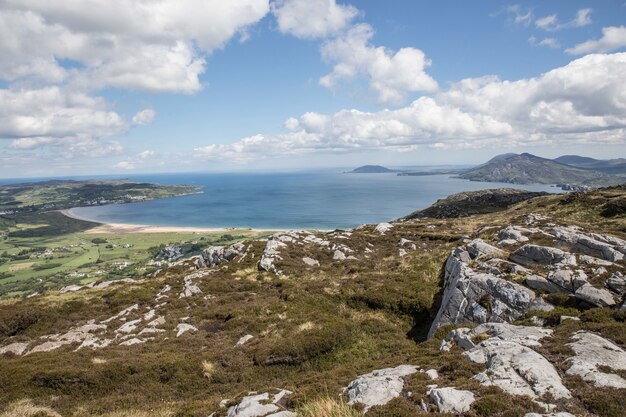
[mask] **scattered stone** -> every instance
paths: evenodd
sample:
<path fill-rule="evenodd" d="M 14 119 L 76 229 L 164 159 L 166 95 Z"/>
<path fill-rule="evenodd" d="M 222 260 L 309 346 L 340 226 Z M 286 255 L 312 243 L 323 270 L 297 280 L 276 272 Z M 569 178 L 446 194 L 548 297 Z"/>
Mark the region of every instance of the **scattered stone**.
<path fill-rule="evenodd" d="M 606 283 L 609 288 L 618 294 L 622 295 L 626 294 L 626 279 L 620 272 L 615 272 L 607 279 Z"/>
<path fill-rule="evenodd" d="M 132 338 L 130 339 L 125 341 L 121 343 L 120 344 L 120 345 L 125 346 L 131 346 L 133 345 L 145 343 L 145 340 L 144 340 L 137 338 Z"/>
<path fill-rule="evenodd" d="M 425 372 L 428 377 L 432 380 L 435 380 L 439 378 L 439 375 L 436 369 L 430 369 Z"/>
<path fill-rule="evenodd" d="M 525 417 L 577 417 L 567 412 L 557 412 L 555 413 L 544 414 L 532 413 L 528 413 L 523 416 Z"/>
<path fill-rule="evenodd" d="M 273 236 L 273 237 L 268 240 L 265 248 L 258 265 L 258 269 L 262 271 L 273 272 L 279 274 L 274 264 L 275 261 L 283 258 L 280 255 L 280 249 L 286 247 L 287 245 Z"/>
<path fill-rule="evenodd" d="M 194 332 L 198 330 L 195 326 L 185 323 L 179 323 L 176 328 L 177 333 L 175 337 L 179 337 L 183 334 L 188 331 L 194 331 Z"/>
<path fill-rule="evenodd" d="M 252 339 L 255 336 L 253 336 L 249 334 L 244 336 L 239 339 L 235 346 L 241 346 L 243 345 Z"/>
<path fill-rule="evenodd" d="M 139 308 L 139 304 L 135 304 L 124 309 L 117 314 L 101 322 L 102 323 L 108 323 L 114 320 L 116 320 L 126 316 L 127 315 L 131 312 L 136 310 Z"/>
<path fill-rule="evenodd" d="M 401 394 L 404 387 L 404 378 L 417 372 L 420 367 L 409 365 L 401 365 L 394 368 L 387 368 L 373 371 L 373 372 L 359 376 L 349 384 L 346 390 L 349 405 L 353 405 L 358 403 L 364 405 L 364 413 L 373 406 L 378 405 L 384 405 Z"/>
<path fill-rule="evenodd" d="M 522 231 L 530 232 L 530 230 L 524 228 L 520 228 L 516 226 L 509 226 L 498 233 L 498 238 L 501 240 L 500 245 L 504 241 L 510 242 L 511 240 L 514 244 L 519 242 L 521 243 L 526 242 L 530 239 L 523 235 Z"/>
<path fill-rule="evenodd" d="M 406 250 L 401 248 L 400 250 L 399 248 L 399 257 L 403 257 L 407 255 L 407 251 Z"/>
<path fill-rule="evenodd" d="M 336 250 L 333 255 L 333 260 L 344 260 L 346 259 L 346 255 L 341 251 L 340 250 Z"/>
<path fill-rule="evenodd" d="M 572 338 L 573 342 L 566 345 L 575 352 L 575 356 L 568 358 L 567 362 L 571 367 L 565 372 L 570 375 L 579 375 L 586 381 L 600 387 L 626 388 L 626 380 L 617 374 L 604 373 L 598 368 L 605 367 L 620 371 L 626 370 L 626 353 L 618 346 L 606 339 L 595 334 L 585 331 L 577 331 Z"/>
<path fill-rule="evenodd" d="M 269 416 L 280 417 L 293 416 L 293 413 L 288 415 L 282 414 L 281 408 L 283 408 L 284 399 L 292 394 L 292 392 L 285 390 L 281 390 L 270 399 L 270 393 L 265 393 L 243 397 L 239 404 L 234 406 L 230 407 L 227 413 L 227 417 L 271 417 Z"/>
<path fill-rule="evenodd" d="M 612 262 L 601 259 L 587 255 L 579 255 L 578 258 L 581 262 L 589 265 L 610 266 L 614 264 Z"/>
<path fill-rule="evenodd" d="M 473 393 L 465 390 L 461 390 L 451 387 L 444 388 L 433 388 L 428 393 L 429 397 L 434 401 L 439 411 L 443 413 L 463 413 L 469 411 L 471 404 L 475 401 L 475 397 Z"/>
<path fill-rule="evenodd" d="M 302 260 L 307 266 L 314 267 L 319 267 L 320 265 L 319 261 L 309 257 L 303 257 Z"/>
<path fill-rule="evenodd" d="M 386 234 L 385 233 L 393 228 L 393 225 L 387 222 L 382 222 L 377 225 L 374 230 L 382 235 Z"/>
<path fill-rule="evenodd" d="M 139 319 L 137 319 L 125 323 L 116 330 L 116 332 L 121 333 L 130 333 L 137 329 L 137 325 L 143 320 Z"/>

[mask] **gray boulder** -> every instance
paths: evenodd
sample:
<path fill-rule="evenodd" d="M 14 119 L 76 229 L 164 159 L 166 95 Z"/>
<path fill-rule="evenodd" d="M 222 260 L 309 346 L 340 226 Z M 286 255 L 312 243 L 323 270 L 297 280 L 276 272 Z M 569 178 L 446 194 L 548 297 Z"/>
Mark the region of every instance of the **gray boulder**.
<path fill-rule="evenodd" d="M 288 414 L 282 414 L 286 411 L 281 411 L 284 407 L 281 405 L 287 397 L 293 394 L 289 391 L 285 390 L 281 390 L 271 396 L 267 392 L 265 393 L 243 397 L 239 404 L 230 407 L 227 413 L 227 417 L 278 417 L 295 416 L 295 413 L 289 412 L 287 411 Z"/>
<path fill-rule="evenodd" d="M 519 264 L 530 267 L 540 265 L 576 265 L 576 259 L 574 255 L 556 248 L 542 246 L 530 244 L 526 244 L 512 253 L 509 258 L 512 261 Z"/>
<path fill-rule="evenodd" d="M 626 380 L 620 376 L 616 374 L 607 373 L 600 371 L 600 367 L 605 367 L 620 371 L 626 371 L 626 353 L 618 346 L 606 339 L 598 335 L 584 331 L 575 332 L 572 338 L 573 342 L 566 345 L 574 351 L 575 356 L 568 358 L 567 363 L 571 366 L 567 369 L 566 373 L 570 375 L 579 375 L 584 380 L 591 383 L 596 386 L 603 387 L 626 388 Z"/>
<path fill-rule="evenodd" d="M 475 239 L 467 245 L 467 250 L 471 257 L 474 259 L 484 255 L 502 255 L 504 252 L 500 249 L 493 246 L 485 242 L 481 239 Z"/>
<path fill-rule="evenodd" d="M 615 305 L 616 303 L 611 292 L 605 289 L 599 289 L 594 287 L 590 284 L 585 284 L 576 290 L 575 297 L 588 303 L 598 307 L 609 307 Z"/>
<path fill-rule="evenodd" d="M 590 236 L 584 234 L 576 228 L 570 227 L 554 227 L 552 231 L 553 235 L 562 243 L 570 246 L 572 251 L 578 252 L 592 256 L 598 256 L 608 261 L 613 262 L 624 259 L 624 254 L 614 246 L 621 248 L 621 239 L 607 237 L 597 234 Z"/>
<path fill-rule="evenodd" d="M 626 279 L 620 272 L 616 272 L 607 279 L 606 283 L 609 288 L 618 294 L 622 295 L 626 294 Z"/>
<path fill-rule="evenodd" d="M 405 365 L 401 365 L 394 368 L 387 368 L 373 371 L 373 372 L 359 376 L 349 384 L 345 390 L 348 398 L 348 404 L 353 405 L 358 403 L 364 405 L 365 412 L 375 405 L 384 405 L 401 394 L 404 387 L 404 378 L 415 373 L 419 370 L 419 366 Z"/>
<path fill-rule="evenodd" d="M 482 342 L 463 354 L 474 362 L 486 364 L 487 370 L 473 377 L 482 384 L 490 386 L 494 385 L 513 395 L 526 395 L 532 398 L 537 398 L 548 394 L 557 399 L 566 399 L 571 398 L 571 393 L 563 384 L 557 371 L 547 359 L 532 349 L 514 341 L 492 338 Z"/>
<path fill-rule="evenodd" d="M 443 413 L 463 413 L 469 411 L 471 404 L 475 401 L 475 397 L 473 393 L 465 390 L 461 390 L 451 387 L 444 388 L 433 388 L 428 393 L 429 397 L 434 401 L 439 411 Z"/>

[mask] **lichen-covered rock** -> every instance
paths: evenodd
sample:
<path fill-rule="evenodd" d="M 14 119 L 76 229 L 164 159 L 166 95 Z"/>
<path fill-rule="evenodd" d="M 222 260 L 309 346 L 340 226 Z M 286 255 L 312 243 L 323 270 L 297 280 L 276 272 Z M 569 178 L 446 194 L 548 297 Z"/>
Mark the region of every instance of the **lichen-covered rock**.
<path fill-rule="evenodd" d="M 475 401 L 475 397 L 472 392 L 465 390 L 461 390 L 451 387 L 444 388 L 433 388 L 428 393 L 429 397 L 433 400 L 440 412 L 445 413 L 463 413 L 469 411 L 471 404 Z"/>
<path fill-rule="evenodd" d="M 576 290 L 575 297 L 588 303 L 598 307 L 609 307 L 615 305 L 616 303 L 611 292 L 605 289 L 599 289 L 594 287 L 590 284 L 585 284 Z"/>
<path fill-rule="evenodd" d="M 500 249 L 493 246 L 485 242 L 481 239 L 475 239 L 467 245 L 467 250 L 470 255 L 474 259 L 484 255 L 502 255 L 504 252 Z"/>
<path fill-rule="evenodd" d="M 613 262 L 624 259 L 624 254 L 613 246 L 620 246 L 621 240 L 616 238 L 607 237 L 597 234 L 590 236 L 581 233 L 577 228 L 571 227 L 554 227 L 552 231 L 553 235 L 561 242 L 570 246 L 572 251 L 579 252 L 593 256 L 599 256 L 608 261 Z M 613 244 L 608 242 L 614 242 Z"/>
<path fill-rule="evenodd" d="M 376 405 L 384 405 L 401 394 L 404 387 L 404 378 L 417 372 L 420 367 L 409 365 L 401 365 L 394 368 L 387 368 L 373 371 L 373 372 L 359 376 L 349 384 L 346 390 L 349 406 L 358 403 L 364 405 L 364 412 Z"/>
<path fill-rule="evenodd" d="M 389 223 L 385 222 L 382 222 L 377 225 L 374 230 L 382 235 L 393 228 L 393 225 Z"/>
<path fill-rule="evenodd" d="M 483 363 L 487 364 L 487 370 L 478 374 L 473 378 L 485 385 L 494 385 L 514 395 L 526 395 L 532 398 L 536 398 L 548 394 L 557 399 L 571 398 L 571 393 L 563 384 L 557 371 L 551 363 L 540 354 L 528 347 L 514 341 L 492 338 L 482 342 L 463 354 L 476 363 Z"/>
<path fill-rule="evenodd" d="M 556 248 L 549 247 L 530 244 L 526 244 L 512 253 L 509 258 L 513 262 L 529 267 L 540 265 L 576 265 L 576 259 L 574 255 Z"/>
<path fill-rule="evenodd" d="M 607 373 L 600 371 L 600 367 L 607 367 L 615 370 L 622 371 L 626 370 L 626 353 L 618 346 L 606 339 L 598 335 L 584 331 L 579 331 L 574 334 L 572 338 L 573 342 L 567 345 L 575 352 L 575 356 L 568 358 L 567 362 L 570 366 L 566 373 L 572 375 L 579 375 L 586 381 L 598 386 L 620 388 L 626 388 L 626 380 L 619 375 Z"/>
<path fill-rule="evenodd" d="M 283 404 L 286 398 L 290 396 L 292 392 L 285 390 L 280 390 L 270 398 L 270 394 L 266 392 L 261 394 L 245 396 L 237 405 L 230 407 L 227 413 L 227 417 L 277 417 L 294 416 L 296 413 L 287 412 L 290 414 L 282 414 L 284 408 Z"/>
<path fill-rule="evenodd" d="M 444 276 L 444 291 L 440 308 L 429 332 L 429 337 L 432 337 L 438 328 L 445 324 L 456 323 L 512 322 L 532 309 L 549 309 L 550 307 L 530 289 L 516 283 L 502 279 L 487 273 L 476 273 L 466 264 L 457 258 L 453 253 L 446 262 Z"/>

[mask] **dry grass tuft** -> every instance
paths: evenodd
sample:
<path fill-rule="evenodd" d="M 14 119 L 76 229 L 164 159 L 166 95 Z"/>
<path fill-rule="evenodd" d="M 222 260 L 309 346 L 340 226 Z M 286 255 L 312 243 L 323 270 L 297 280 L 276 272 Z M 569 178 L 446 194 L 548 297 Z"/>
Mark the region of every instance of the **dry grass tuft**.
<path fill-rule="evenodd" d="M 100 365 L 108 363 L 106 359 L 94 357 L 94 358 L 91 359 L 91 363 L 95 365 Z"/>
<path fill-rule="evenodd" d="M 344 402 L 342 400 L 333 398 L 326 396 L 306 403 L 297 410 L 297 415 L 300 417 L 361 417 L 361 413 Z"/>
<path fill-rule="evenodd" d="M 24 399 L 10 404 L 5 411 L 0 414 L 0 417 L 62 417 L 61 415 L 52 409 L 47 407 L 37 406 L 29 399 Z"/>
<path fill-rule="evenodd" d="M 203 376 L 206 378 L 211 381 L 213 378 L 217 369 L 216 365 L 213 363 L 206 360 L 203 360 L 201 365 L 202 365 Z"/>

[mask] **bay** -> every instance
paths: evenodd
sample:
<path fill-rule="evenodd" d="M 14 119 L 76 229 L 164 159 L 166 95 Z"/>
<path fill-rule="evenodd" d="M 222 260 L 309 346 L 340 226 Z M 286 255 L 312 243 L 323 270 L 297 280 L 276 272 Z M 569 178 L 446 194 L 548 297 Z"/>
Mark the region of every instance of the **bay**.
<path fill-rule="evenodd" d="M 561 192 L 557 188 L 546 185 L 518 185 L 498 183 L 473 182 L 456 178 L 450 175 L 400 176 L 393 174 L 350 174 L 322 172 L 301 173 L 160 174 L 128 176 L 131 180 L 167 184 L 190 184 L 203 186 L 203 192 L 199 194 L 128 204 L 75 208 L 71 212 L 80 217 L 105 223 L 121 223 L 163 226 L 214 227 L 244 227 L 268 229 L 320 229 L 351 228 L 364 223 L 375 223 L 396 219 L 419 209 L 426 208 L 438 199 L 463 191 L 508 187 L 536 191 Z"/>

